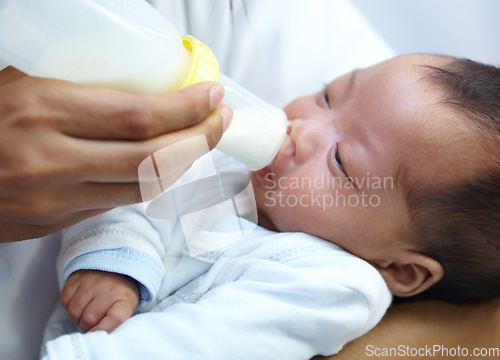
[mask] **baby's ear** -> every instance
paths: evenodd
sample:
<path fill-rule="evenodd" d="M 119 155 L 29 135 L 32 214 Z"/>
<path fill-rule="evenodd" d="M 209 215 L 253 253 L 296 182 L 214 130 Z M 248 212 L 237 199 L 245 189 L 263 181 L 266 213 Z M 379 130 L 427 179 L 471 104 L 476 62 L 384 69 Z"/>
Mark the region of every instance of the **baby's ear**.
<path fill-rule="evenodd" d="M 440 263 L 433 259 L 420 253 L 408 250 L 405 250 L 398 254 L 397 258 L 392 261 L 373 261 L 372 263 L 379 271 L 386 282 L 391 292 L 398 297 L 407 297 L 415 295 L 422 292 L 430 287 L 442 278 L 443 274 L 443 269 Z"/>

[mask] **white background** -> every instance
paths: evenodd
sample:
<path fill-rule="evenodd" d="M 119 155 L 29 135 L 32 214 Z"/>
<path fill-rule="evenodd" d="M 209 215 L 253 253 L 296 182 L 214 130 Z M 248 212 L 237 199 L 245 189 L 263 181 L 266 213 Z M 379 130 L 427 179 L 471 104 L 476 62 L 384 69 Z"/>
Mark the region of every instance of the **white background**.
<path fill-rule="evenodd" d="M 398 54 L 417 52 L 425 52 L 445 54 L 468 58 L 500 66 L 500 0 L 353 0 L 352 1 L 383 36 Z"/>

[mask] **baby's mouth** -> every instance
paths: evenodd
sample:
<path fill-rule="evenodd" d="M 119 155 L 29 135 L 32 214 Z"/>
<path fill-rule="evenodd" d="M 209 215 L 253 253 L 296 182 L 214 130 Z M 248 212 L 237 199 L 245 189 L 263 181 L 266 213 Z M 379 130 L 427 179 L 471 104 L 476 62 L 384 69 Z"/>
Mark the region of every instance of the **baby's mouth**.
<path fill-rule="evenodd" d="M 260 182 L 264 183 L 268 183 L 272 182 L 274 175 L 274 174 L 271 169 L 271 165 L 270 165 L 254 172 Z"/>
<path fill-rule="evenodd" d="M 284 156 L 286 158 L 295 156 L 295 146 L 293 141 L 290 136 L 292 130 L 291 121 L 288 121 L 287 129 L 285 138 L 281 147 L 272 163 L 262 169 L 255 171 L 255 174 L 260 181 L 265 184 L 272 183 L 276 173 L 272 170 L 283 160 L 279 160 Z"/>
<path fill-rule="evenodd" d="M 287 131 L 285 138 L 281 147 L 271 166 L 273 166 L 275 162 L 280 161 L 280 158 L 290 159 L 294 157 L 295 157 L 296 148 L 295 143 L 291 135 L 292 130 L 292 126 L 290 124 L 291 123 L 289 120 L 289 126 L 288 124 Z"/>

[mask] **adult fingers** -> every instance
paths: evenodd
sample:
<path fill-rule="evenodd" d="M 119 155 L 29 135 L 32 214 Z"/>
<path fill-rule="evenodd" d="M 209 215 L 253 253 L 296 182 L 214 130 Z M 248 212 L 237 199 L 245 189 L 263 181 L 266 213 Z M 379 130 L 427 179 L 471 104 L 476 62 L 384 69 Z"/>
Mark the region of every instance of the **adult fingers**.
<path fill-rule="evenodd" d="M 28 223 L 14 223 L 10 222 L 6 223 L 2 222 L 0 224 L 0 243 L 5 242 L 11 242 L 30 239 L 39 238 L 53 233 L 83 220 L 102 213 L 111 209 L 102 209 L 100 210 L 89 210 L 70 215 L 68 219 L 64 221 L 59 221 L 49 225 L 35 225 Z"/>
<path fill-rule="evenodd" d="M 79 218 L 85 218 L 94 214 L 104 212 L 115 207 L 138 203 L 143 201 L 138 183 L 87 183 L 76 187 L 74 193 L 70 195 L 66 202 L 61 205 L 62 209 L 68 208 L 68 215 L 63 218 L 58 218 L 59 222 L 64 223 L 78 221 Z M 48 217 L 45 221 L 48 224 L 54 221 Z M 61 213 L 61 209 L 56 209 L 53 214 Z M 69 213 L 71 208 L 73 213 Z"/>
<path fill-rule="evenodd" d="M 140 164 L 151 155 L 161 150 L 169 148 L 178 150 L 173 151 L 168 162 L 164 167 L 173 172 L 188 165 L 215 146 L 222 136 L 222 120 L 223 116 L 230 119 L 232 115 L 229 108 L 223 105 L 223 107 L 214 111 L 204 120 L 194 126 L 171 133 L 165 134 L 146 141 L 115 141 L 111 142 L 80 140 L 80 142 L 75 141 L 75 151 L 82 149 L 79 153 L 79 162 L 73 165 L 72 175 L 82 181 L 93 182 L 138 182 L 138 172 Z M 176 143 L 176 147 L 170 147 Z"/>
<path fill-rule="evenodd" d="M 81 86 L 65 86 L 65 91 L 62 98 L 61 90 L 55 86 L 49 87 L 44 90 L 45 103 L 53 110 L 52 121 L 60 131 L 76 137 L 92 139 L 125 140 L 146 140 L 167 133 L 192 126 L 202 121 L 215 109 L 220 105 L 224 94 L 223 89 L 218 83 L 208 82 L 191 86 L 180 91 L 154 95 L 134 95 L 106 89 Z"/>

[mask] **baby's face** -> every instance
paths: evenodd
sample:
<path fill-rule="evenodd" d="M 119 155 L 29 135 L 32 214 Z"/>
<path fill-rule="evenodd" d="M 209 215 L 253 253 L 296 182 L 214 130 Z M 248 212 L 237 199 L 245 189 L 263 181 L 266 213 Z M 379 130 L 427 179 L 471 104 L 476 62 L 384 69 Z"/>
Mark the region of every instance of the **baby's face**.
<path fill-rule="evenodd" d="M 447 184 L 469 175 L 475 170 L 474 146 L 463 140 L 471 130 L 467 123 L 456 119 L 443 105 L 437 105 L 443 94 L 437 87 L 422 79 L 427 71 L 421 65 L 443 65 L 447 59 L 419 55 L 410 55 L 396 58 L 366 69 L 361 69 L 334 80 L 318 93 L 295 100 L 285 108 L 289 121 L 288 135 L 282 148 L 271 166 L 251 174 L 259 211 L 259 221 L 266 227 L 280 231 L 305 232 L 324 238 L 367 260 L 380 260 L 394 252 L 409 248 L 399 239 L 410 221 L 402 184 Z"/>

